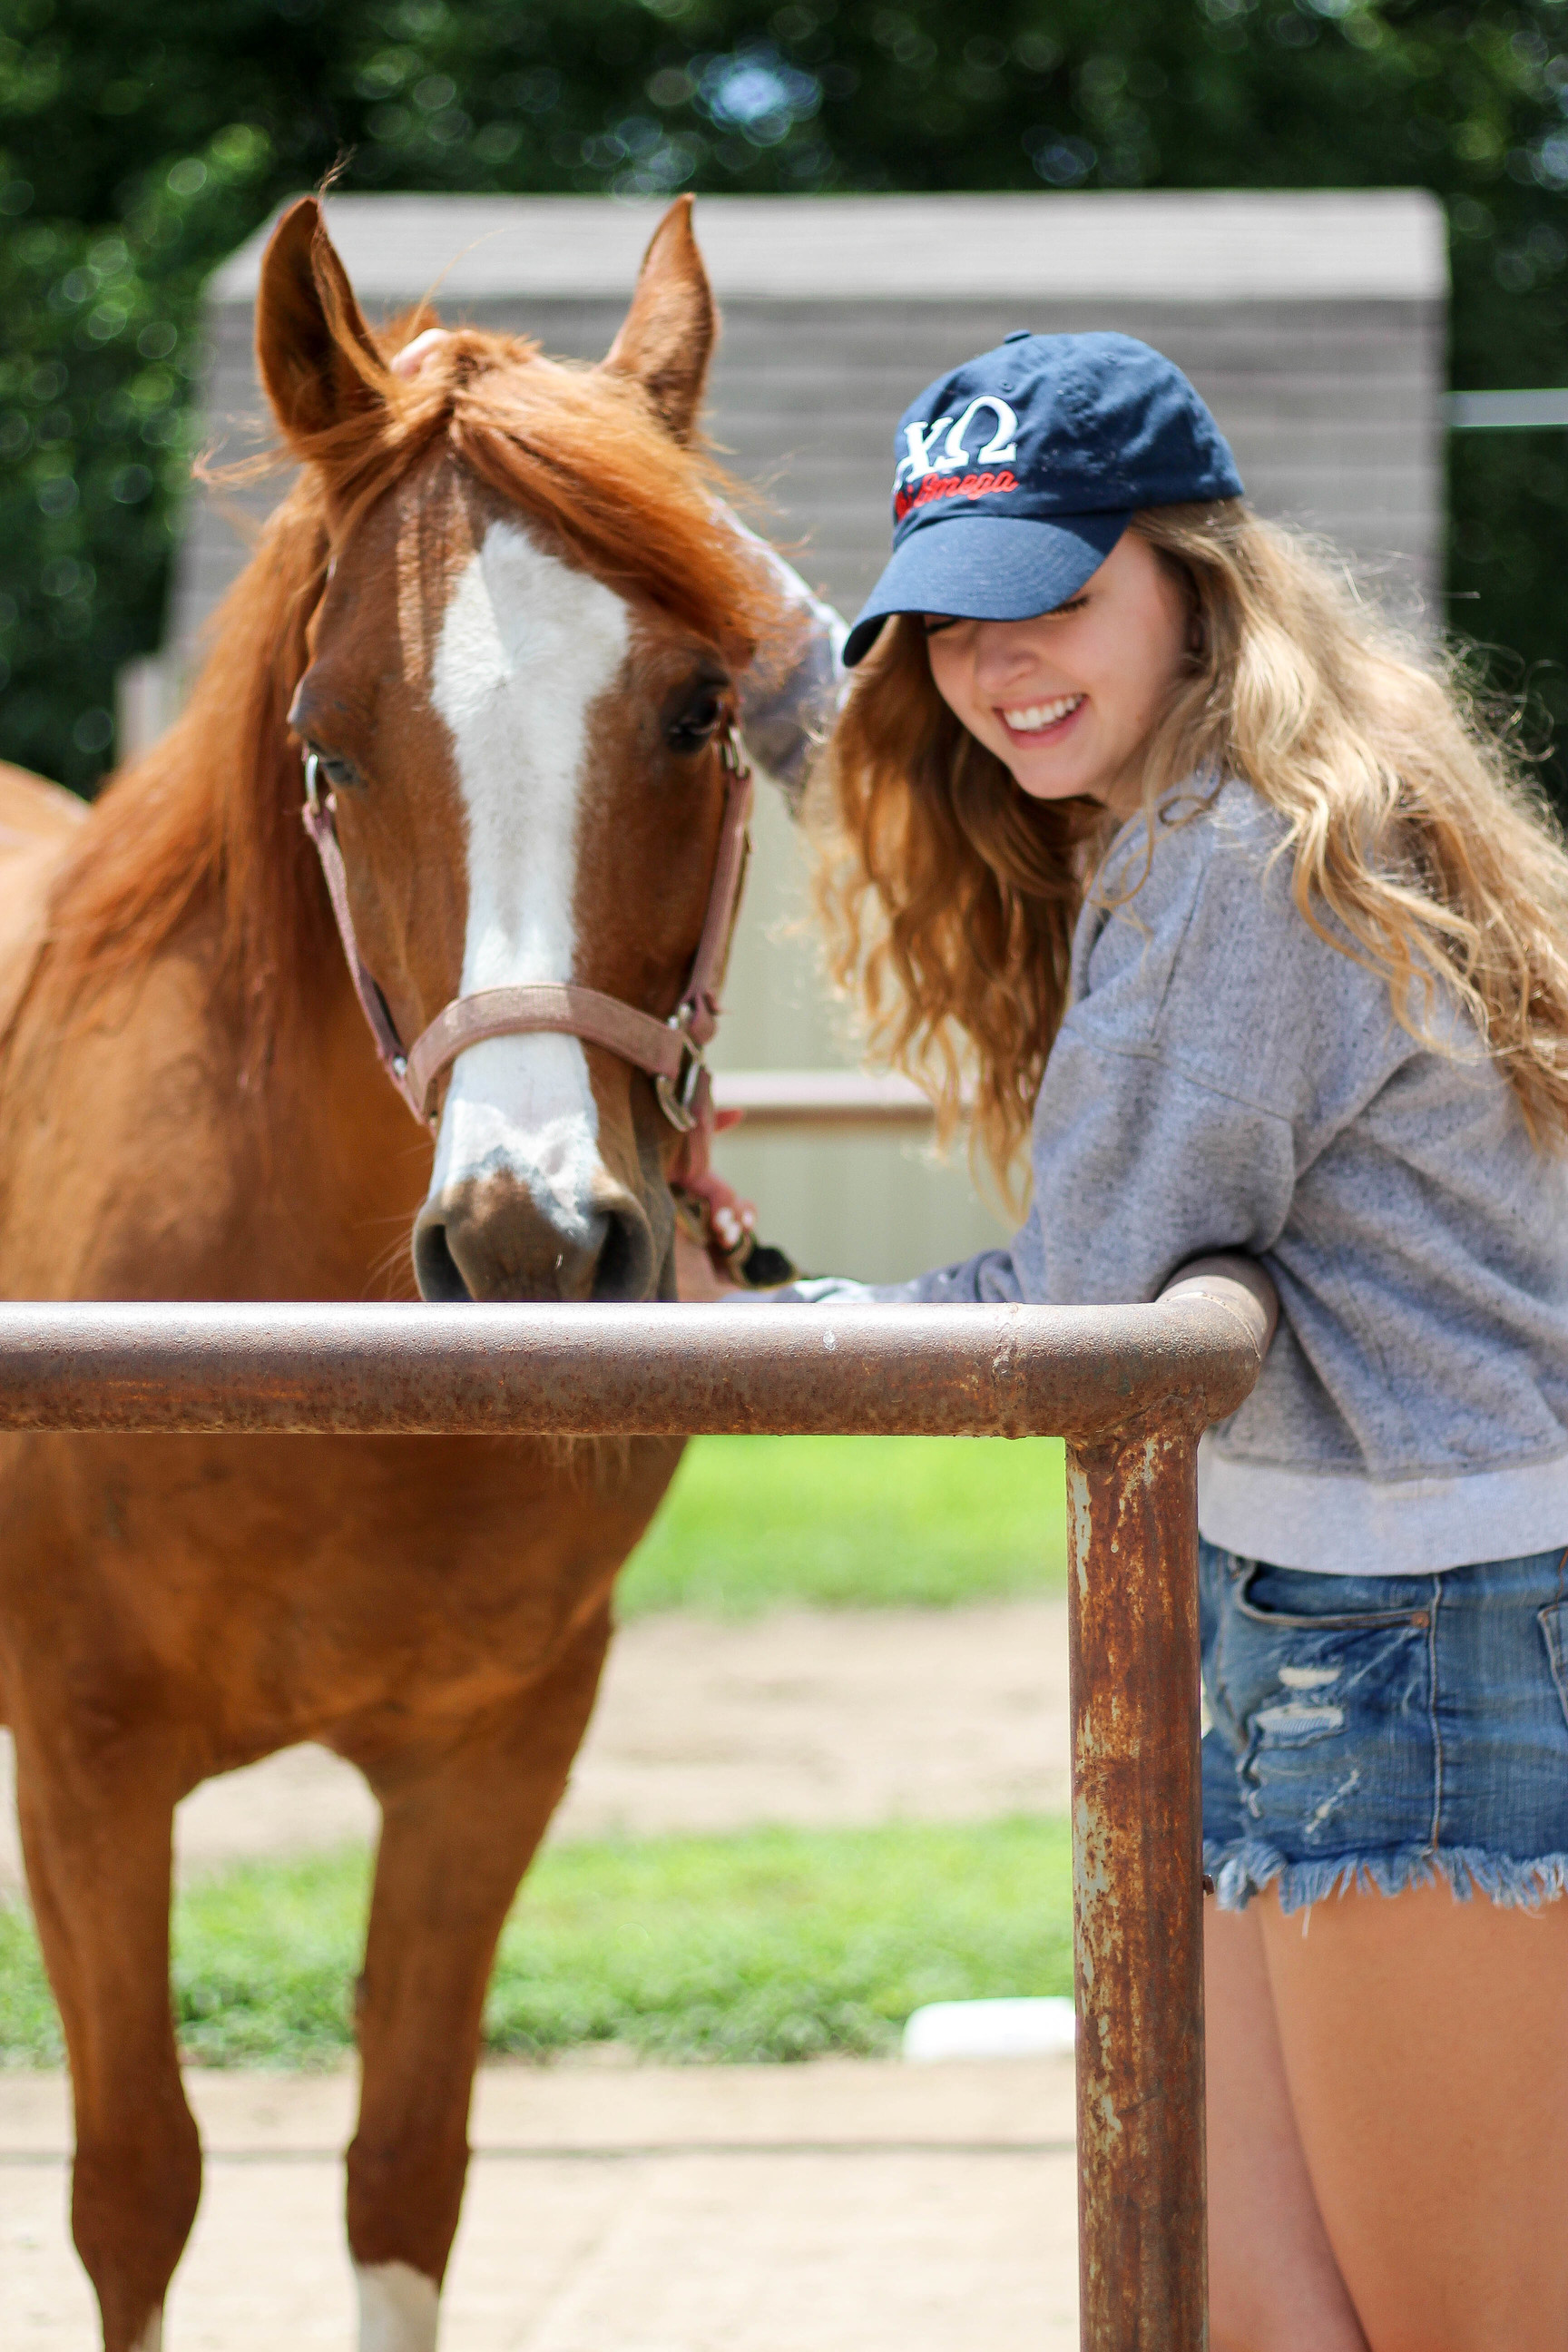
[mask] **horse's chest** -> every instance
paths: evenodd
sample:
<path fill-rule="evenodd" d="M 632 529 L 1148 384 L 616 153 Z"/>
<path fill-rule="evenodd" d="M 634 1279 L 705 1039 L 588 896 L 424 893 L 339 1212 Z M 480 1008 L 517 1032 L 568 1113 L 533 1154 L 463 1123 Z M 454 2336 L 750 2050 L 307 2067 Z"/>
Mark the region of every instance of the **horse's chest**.
<path fill-rule="evenodd" d="M 110 1613 L 121 1631 L 114 1649 L 144 1693 L 158 1686 L 170 1711 L 207 1721 L 225 1749 L 320 1735 L 335 1723 L 388 1710 L 462 1717 L 505 1703 L 543 1673 L 574 1630 L 601 1610 L 618 1570 L 640 1536 L 679 1459 L 679 1442 L 638 1441 L 609 1464 L 569 1465 L 525 1441 L 136 1440 L 54 1442 L 50 1545 L 80 1606 L 61 1611 L 61 1579 L 49 1580 L 49 1610 L 32 1605 L 37 1580 L 19 1577 L 5 1599 L 25 1646 L 57 1644 L 68 1626 L 89 1645 L 97 1675 L 110 1664 L 89 1630 Z"/>

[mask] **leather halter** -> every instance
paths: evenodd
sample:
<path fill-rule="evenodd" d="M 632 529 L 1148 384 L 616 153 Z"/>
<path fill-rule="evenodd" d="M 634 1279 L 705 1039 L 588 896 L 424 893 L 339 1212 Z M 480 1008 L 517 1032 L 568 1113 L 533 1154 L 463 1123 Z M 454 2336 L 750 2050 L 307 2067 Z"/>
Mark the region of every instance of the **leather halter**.
<path fill-rule="evenodd" d="M 752 782 L 732 729 L 723 737 L 720 752 L 726 773 L 726 800 L 703 930 L 677 1011 L 663 1020 L 601 992 L 562 982 L 487 990 L 452 1000 L 405 1050 L 379 986 L 360 958 L 350 906 L 347 877 L 335 824 L 335 795 L 321 793 L 317 755 L 306 756 L 303 825 L 318 851 L 349 972 L 383 1067 L 415 1117 L 433 1129 L 438 1122 L 429 1105 L 437 1081 L 462 1052 L 487 1039 L 538 1032 L 560 1033 L 598 1045 L 654 1078 L 659 1105 L 670 1125 L 684 1135 L 708 1120 L 711 1091 L 703 1052 L 716 1032 L 721 1007 L 718 997 L 738 908 L 747 857 Z"/>

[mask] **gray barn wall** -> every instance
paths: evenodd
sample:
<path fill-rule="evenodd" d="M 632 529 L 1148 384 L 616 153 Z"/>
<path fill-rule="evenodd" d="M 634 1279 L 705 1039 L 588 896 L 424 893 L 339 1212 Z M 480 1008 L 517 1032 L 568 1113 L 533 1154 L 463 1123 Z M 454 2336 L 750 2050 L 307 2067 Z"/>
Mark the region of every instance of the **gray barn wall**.
<path fill-rule="evenodd" d="M 772 534 L 839 607 L 852 613 L 876 577 L 887 543 L 891 427 L 903 405 L 931 376 L 1022 324 L 1039 331 L 1111 327 L 1152 341 L 1184 366 L 1217 414 L 1258 508 L 1324 534 L 1402 611 L 1428 607 L 1438 588 L 1445 308 L 1440 224 L 1430 200 L 1405 191 L 1361 196 L 712 199 L 697 211 L 724 310 L 709 422 L 732 471 L 767 494 Z M 651 215 L 569 200 L 354 198 L 331 207 L 334 233 L 374 316 L 405 306 L 467 245 L 438 302 L 444 318 L 527 332 L 559 355 L 598 358 L 613 338 Z M 1003 1230 L 959 1168 L 933 1169 L 920 1147 L 884 1139 L 751 1143 L 738 1138 L 722 1147 L 722 1165 L 760 1201 L 763 1227 L 810 1266 L 889 1279 L 987 1244 Z M 728 1067 L 830 1066 L 854 1060 L 853 1045 L 817 982 L 809 941 L 787 932 L 804 915 L 801 851 L 774 796 L 765 792 L 718 1061 Z M 245 559 L 242 526 L 264 513 L 278 491 L 267 487 L 192 499 L 169 631 L 174 663 L 187 665 L 202 623 Z M 214 281 L 206 415 L 227 456 L 252 448 L 260 409 L 249 347 L 258 239 Z"/>

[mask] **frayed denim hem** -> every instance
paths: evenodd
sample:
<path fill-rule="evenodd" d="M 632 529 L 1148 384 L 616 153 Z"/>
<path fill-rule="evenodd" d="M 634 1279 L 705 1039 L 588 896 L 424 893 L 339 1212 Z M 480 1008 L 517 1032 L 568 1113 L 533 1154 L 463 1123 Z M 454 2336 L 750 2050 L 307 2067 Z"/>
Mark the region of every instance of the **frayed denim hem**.
<path fill-rule="evenodd" d="M 1466 1900 L 1478 1892 L 1501 1906 L 1536 1909 L 1568 1892 L 1568 1853 L 1553 1853 L 1521 1862 L 1479 1847 L 1403 1846 L 1363 1854 L 1326 1857 L 1308 1862 L 1291 1862 L 1267 1840 L 1247 1839 L 1227 1847 L 1205 1843 L 1204 1866 L 1222 1911 L 1241 1912 L 1254 1895 L 1275 1885 L 1283 1913 L 1289 1914 L 1352 1889 L 1394 1895 L 1413 1887 L 1445 1881 L 1457 1899 Z"/>

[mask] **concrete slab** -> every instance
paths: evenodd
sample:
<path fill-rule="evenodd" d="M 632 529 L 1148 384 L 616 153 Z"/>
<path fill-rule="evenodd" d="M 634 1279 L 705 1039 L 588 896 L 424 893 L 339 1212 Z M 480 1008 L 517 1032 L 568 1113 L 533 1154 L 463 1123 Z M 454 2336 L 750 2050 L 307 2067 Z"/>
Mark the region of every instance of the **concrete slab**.
<path fill-rule="evenodd" d="M 444 2304 L 443 2352 L 1068 2352 L 1077 2343 L 1071 2063 L 1047 2060 L 918 2068 L 832 2061 L 800 2068 L 669 2069 L 598 2065 L 484 2069 L 475 2102 L 473 2172 Z M 202 2211 L 170 2305 L 170 2352 L 346 2352 L 353 2340 L 353 2290 L 342 2241 L 339 2152 L 353 2118 L 353 2077 L 194 2074 L 189 2082 L 209 2155 Z M 67 2237 L 66 2090 L 57 2076 L 0 2076 L 0 2339 L 10 2352 L 77 2352 L 94 2340 L 92 2303 Z"/>

